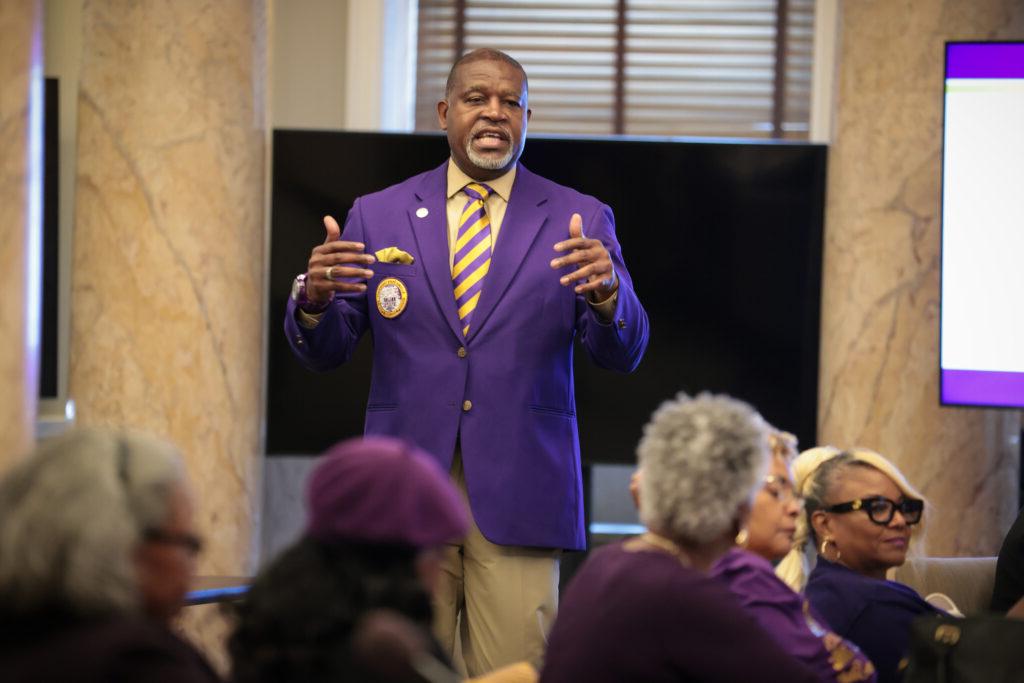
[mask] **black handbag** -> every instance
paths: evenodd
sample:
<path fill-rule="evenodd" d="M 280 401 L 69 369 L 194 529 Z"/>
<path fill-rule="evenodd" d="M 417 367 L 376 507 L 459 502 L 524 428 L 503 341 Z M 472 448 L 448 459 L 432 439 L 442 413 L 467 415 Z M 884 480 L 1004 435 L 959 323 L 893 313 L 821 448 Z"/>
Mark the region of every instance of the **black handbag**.
<path fill-rule="evenodd" d="M 933 615 L 918 618 L 912 623 L 909 660 L 902 683 L 1024 683 L 1024 621 L 994 615 L 960 618 Z"/>

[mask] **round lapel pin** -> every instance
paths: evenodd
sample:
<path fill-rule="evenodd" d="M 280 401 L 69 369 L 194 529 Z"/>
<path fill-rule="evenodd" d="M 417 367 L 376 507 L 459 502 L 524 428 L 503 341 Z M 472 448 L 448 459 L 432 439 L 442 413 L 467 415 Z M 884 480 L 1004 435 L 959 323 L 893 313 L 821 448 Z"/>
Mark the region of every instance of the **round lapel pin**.
<path fill-rule="evenodd" d="M 381 280 L 376 289 L 376 302 L 378 310 L 382 317 L 389 319 L 399 316 L 406 308 L 408 301 L 408 293 L 405 284 L 397 278 L 388 277 Z"/>
<path fill-rule="evenodd" d="M 428 216 L 429 212 L 427 208 L 423 207 L 419 207 L 416 211 L 416 216 L 420 218 L 424 218 Z"/>

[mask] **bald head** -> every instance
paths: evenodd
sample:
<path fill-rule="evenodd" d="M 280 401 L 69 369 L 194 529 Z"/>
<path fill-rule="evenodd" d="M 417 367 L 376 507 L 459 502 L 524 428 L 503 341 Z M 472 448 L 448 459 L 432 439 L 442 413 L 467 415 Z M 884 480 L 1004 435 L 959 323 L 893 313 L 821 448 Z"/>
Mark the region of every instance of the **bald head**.
<path fill-rule="evenodd" d="M 526 72 L 519 62 L 504 52 L 488 48 L 481 48 L 468 52 L 455 61 L 451 68 L 446 82 L 445 99 L 449 99 L 458 82 L 459 73 L 462 67 L 473 62 L 487 60 L 503 62 L 515 68 L 522 76 L 524 95 L 528 86 Z"/>

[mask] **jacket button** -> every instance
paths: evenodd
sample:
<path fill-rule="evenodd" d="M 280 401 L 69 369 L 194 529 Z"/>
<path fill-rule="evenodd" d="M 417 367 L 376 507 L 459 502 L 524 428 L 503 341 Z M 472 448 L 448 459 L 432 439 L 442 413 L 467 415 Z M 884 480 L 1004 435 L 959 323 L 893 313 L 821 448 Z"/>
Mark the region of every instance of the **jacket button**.
<path fill-rule="evenodd" d="M 297 336 L 295 339 L 295 343 L 297 346 L 301 346 L 304 344 L 304 340 L 301 336 Z"/>
<path fill-rule="evenodd" d="M 464 412 L 467 412 L 471 410 L 472 406 L 472 402 L 469 400 L 465 400 L 463 403 L 462 407 Z"/>
<path fill-rule="evenodd" d="M 460 346 L 457 351 L 457 354 L 459 358 L 464 358 L 467 356 L 467 352 L 465 348 L 466 347 Z"/>

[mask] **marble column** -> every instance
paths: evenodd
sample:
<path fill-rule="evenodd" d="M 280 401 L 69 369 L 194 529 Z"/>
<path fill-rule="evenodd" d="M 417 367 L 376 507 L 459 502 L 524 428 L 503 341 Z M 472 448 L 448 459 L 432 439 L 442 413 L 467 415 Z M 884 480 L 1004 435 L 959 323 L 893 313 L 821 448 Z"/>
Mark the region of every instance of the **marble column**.
<path fill-rule="evenodd" d="M 268 140 L 265 86 L 267 79 L 267 6 L 265 0 L 105 0 L 85 3 L 82 15 L 82 57 L 78 106 L 78 149 L 72 277 L 69 394 L 76 402 L 79 423 L 136 427 L 167 437 L 182 449 L 198 503 L 198 526 L 208 545 L 198 564 L 200 575 L 245 575 L 255 571 L 259 520 L 265 288 L 265 187 Z"/>
<path fill-rule="evenodd" d="M 1017 0 L 851 0 L 841 3 L 838 37 L 836 111 L 829 166 L 823 294 L 822 349 L 819 407 L 819 438 L 822 443 L 867 446 L 890 457 L 933 503 L 925 551 L 931 555 L 993 555 L 1017 512 L 1020 412 L 940 407 L 938 398 L 940 205 L 944 40 L 996 40 L 1024 36 L 1024 6 Z"/>
<path fill-rule="evenodd" d="M 39 338 L 37 325 L 39 314 L 39 252 L 42 229 L 41 200 L 42 169 L 41 165 L 42 67 L 42 9 L 40 0 L 6 0 L 0 3 L 0 387 L 0 472 L 30 449 L 33 443 L 38 397 L 38 364 Z"/>

